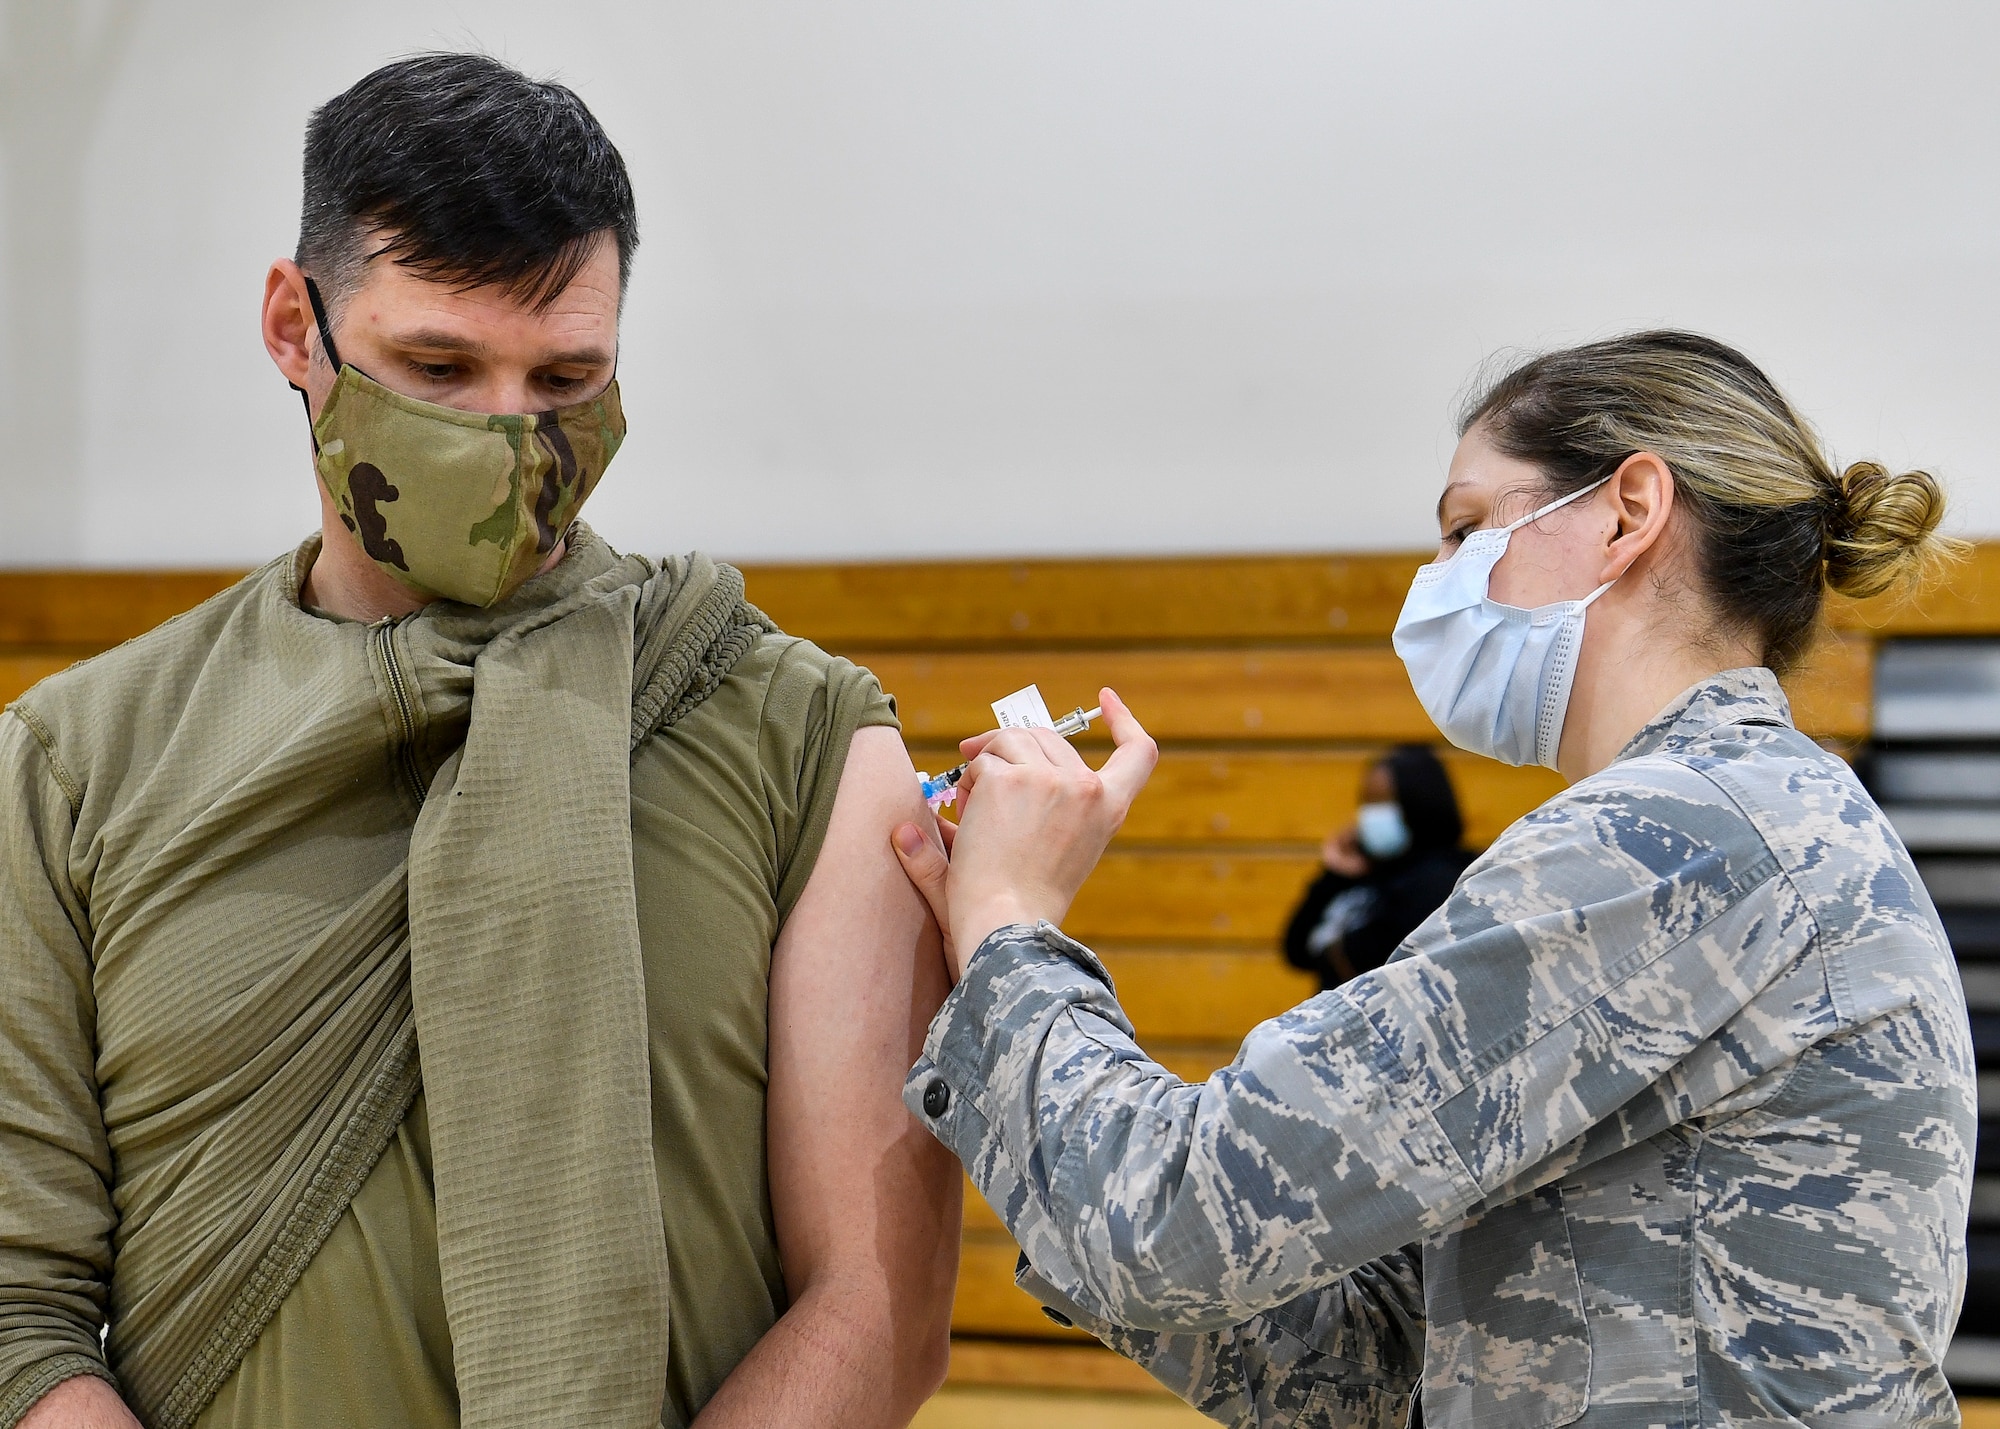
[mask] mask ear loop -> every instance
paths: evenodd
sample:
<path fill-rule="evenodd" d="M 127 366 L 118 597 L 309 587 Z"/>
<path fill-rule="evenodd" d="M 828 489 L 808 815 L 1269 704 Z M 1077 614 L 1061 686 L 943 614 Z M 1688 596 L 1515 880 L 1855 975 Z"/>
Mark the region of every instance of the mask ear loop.
<path fill-rule="evenodd" d="M 1597 489 L 1611 480 L 1617 473 L 1613 472 L 1594 483 L 1573 493 L 1535 515 L 1543 515 L 1570 501 L 1575 500 Z M 1580 602 L 1579 610 L 1585 610 L 1616 584 L 1618 578 L 1614 577 L 1597 588 Z"/>
<path fill-rule="evenodd" d="M 1612 479 L 1615 471 L 1590 484 L 1549 503 L 1501 529 L 1509 534 L 1536 521 L 1598 489 Z"/>
<path fill-rule="evenodd" d="M 306 291 L 326 357 L 336 373 L 343 366 L 331 333 L 329 320 L 322 296 L 314 279 L 308 275 L 304 279 Z M 316 432 L 312 432 L 313 422 L 309 396 L 304 388 L 295 383 L 289 383 L 293 390 L 299 394 L 305 409 L 316 455 L 319 449 Z"/>
<path fill-rule="evenodd" d="M 323 344 L 323 349 L 330 364 L 336 372 L 344 365 L 339 357 L 330 328 L 327 312 L 317 283 L 311 276 L 305 276 L 305 285 L 307 294 Z"/>

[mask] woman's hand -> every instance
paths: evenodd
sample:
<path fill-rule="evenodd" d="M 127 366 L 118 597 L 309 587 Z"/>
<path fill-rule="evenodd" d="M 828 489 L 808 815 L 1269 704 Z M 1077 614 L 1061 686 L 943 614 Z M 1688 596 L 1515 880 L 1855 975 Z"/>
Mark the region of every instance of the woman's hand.
<path fill-rule="evenodd" d="M 1005 730 L 968 739 L 961 747 L 971 763 L 959 785 L 960 824 L 938 844 L 913 822 L 895 832 L 896 851 L 914 885 L 924 894 L 945 934 L 947 955 L 956 979 L 967 960 L 995 929 L 1017 923 L 1060 922 L 1149 777 L 1158 758 L 1157 746 L 1112 690 L 1105 689 L 1098 698 L 1116 747 L 1101 771 L 1092 771 L 1068 742 L 1051 730 Z"/>
<path fill-rule="evenodd" d="M 1328 835 L 1321 848 L 1323 866 L 1329 870 L 1352 879 L 1365 878 L 1371 870 L 1371 863 L 1360 846 L 1358 828 L 1351 826 Z"/>

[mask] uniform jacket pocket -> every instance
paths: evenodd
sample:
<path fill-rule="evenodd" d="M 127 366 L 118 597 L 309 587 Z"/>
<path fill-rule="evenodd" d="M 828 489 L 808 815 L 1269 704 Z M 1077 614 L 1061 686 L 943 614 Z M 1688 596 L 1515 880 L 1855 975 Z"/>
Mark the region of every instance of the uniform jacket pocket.
<path fill-rule="evenodd" d="M 1551 1185 L 1479 1214 L 1425 1243 L 1424 1268 L 1428 1329 L 1423 1380 L 1423 1413 L 1428 1429 L 1554 1429 L 1578 1419 L 1588 1407 L 1591 1352 L 1581 1284 L 1559 1189 Z"/>

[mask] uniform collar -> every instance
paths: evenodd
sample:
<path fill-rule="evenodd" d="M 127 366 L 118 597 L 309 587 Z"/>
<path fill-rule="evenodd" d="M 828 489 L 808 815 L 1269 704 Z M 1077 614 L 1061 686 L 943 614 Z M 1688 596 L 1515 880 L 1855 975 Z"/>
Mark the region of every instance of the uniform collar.
<path fill-rule="evenodd" d="M 1618 761 L 1654 753 L 1671 744 L 1686 743 L 1724 725 L 1756 724 L 1792 727 L 1790 704 L 1774 673 L 1766 667 L 1743 667 L 1722 672 L 1692 686 L 1671 702 L 1626 744 L 1617 757 Z"/>

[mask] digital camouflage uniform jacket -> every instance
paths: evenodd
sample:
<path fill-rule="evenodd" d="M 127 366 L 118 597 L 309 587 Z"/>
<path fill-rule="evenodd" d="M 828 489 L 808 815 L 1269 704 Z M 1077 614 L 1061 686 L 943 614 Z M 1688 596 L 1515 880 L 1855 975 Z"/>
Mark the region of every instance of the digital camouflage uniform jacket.
<path fill-rule="evenodd" d="M 1970 1032 L 1947 941 L 1905 850 L 1844 763 L 1798 733 L 1770 672 L 1738 669 L 1694 687 L 1633 740 L 1618 761 L 1509 828 L 1387 965 L 1257 1027 L 1229 1068 L 1185 1085 L 1140 1051 L 1097 958 L 1050 926 L 1004 928 L 985 943 L 935 1020 L 905 1098 L 952 1150 L 1025 1248 L 1021 1282 L 1046 1303 L 1132 1357 L 1213 1418 L 1238 1425 L 1400 1425 L 1420 1380 L 1424 1421 L 1439 1426 L 1956 1425 L 1959 1413 L 1940 1366 L 1961 1300 L 1975 1107 Z"/>

